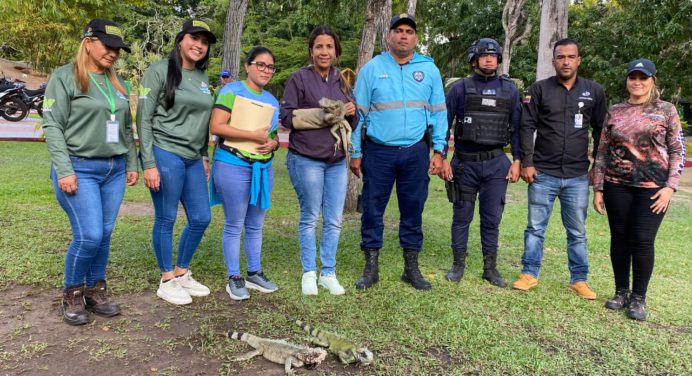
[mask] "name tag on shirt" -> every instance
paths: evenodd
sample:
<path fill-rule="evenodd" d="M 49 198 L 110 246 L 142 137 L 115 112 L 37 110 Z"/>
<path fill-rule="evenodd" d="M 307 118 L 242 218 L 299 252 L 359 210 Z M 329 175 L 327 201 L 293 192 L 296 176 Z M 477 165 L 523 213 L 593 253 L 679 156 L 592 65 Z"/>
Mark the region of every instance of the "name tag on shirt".
<path fill-rule="evenodd" d="M 106 142 L 110 144 L 114 144 L 119 143 L 119 122 L 112 118 L 106 122 L 107 129 Z"/>
<path fill-rule="evenodd" d="M 583 124 L 583 114 L 580 113 L 576 113 L 574 119 L 574 127 L 577 128 L 582 128 Z"/>
<path fill-rule="evenodd" d="M 481 104 L 485 106 L 497 107 L 496 106 L 496 101 L 495 99 L 483 98 Z"/>
<path fill-rule="evenodd" d="M 496 90 L 494 89 L 485 89 L 482 91 L 482 95 L 496 95 Z"/>

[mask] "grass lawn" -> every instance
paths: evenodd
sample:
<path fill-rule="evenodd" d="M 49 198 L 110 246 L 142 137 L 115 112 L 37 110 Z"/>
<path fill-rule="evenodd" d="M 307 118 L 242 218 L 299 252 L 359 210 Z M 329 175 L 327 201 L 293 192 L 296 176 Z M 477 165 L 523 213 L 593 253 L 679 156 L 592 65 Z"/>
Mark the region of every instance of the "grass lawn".
<path fill-rule="evenodd" d="M 212 373 L 234 374 L 248 365 L 230 362 L 229 358 L 247 348 L 215 334 L 231 326 L 254 334 L 306 343 L 306 338 L 287 318 L 296 317 L 363 342 L 375 353 L 376 361 L 372 367 L 339 369 L 319 367 L 303 374 L 351 373 L 393 375 L 519 374 L 582 375 L 663 374 L 679 375 L 692 373 L 692 301 L 688 290 L 692 284 L 692 193 L 680 191 L 675 196 L 658 235 L 656 265 L 648 293 L 649 319 L 641 324 L 602 307 L 615 290 L 609 258 L 609 231 L 606 217 L 597 215 L 590 207 L 587 222 L 591 286 L 599 295 L 596 301 L 584 301 L 568 291 L 566 241 L 557 205 L 546 235 L 544 263 L 538 288 L 527 293 L 492 287 L 481 279 L 482 265 L 477 220 L 472 226 L 466 275 L 459 285 L 444 280 L 444 274 L 451 264 L 450 238 L 451 208 L 439 179 L 433 178 L 424 215 L 425 243 L 420 262 L 423 274 L 433 282 L 432 292 L 418 292 L 398 281 L 404 265 L 397 239 L 397 209 L 394 195 L 386 213 L 385 244 L 380 259 L 380 282 L 370 290 L 359 292 L 352 287 L 362 270 L 359 214 L 345 214 L 337 265 L 339 279 L 347 289 L 346 296 L 332 297 L 322 289 L 317 297 L 304 298 L 300 292 L 301 269 L 297 241 L 298 204 L 284 165 L 285 148 L 275 158 L 276 183 L 264 230 L 263 271 L 281 287 L 276 293 L 260 296 L 254 292 L 249 302 L 232 302 L 223 291 L 226 280 L 221 245 L 223 214 L 220 207 L 213 208 L 213 218 L 191 266 L 197 279 L 210 287 L 217 294 L 191 304 L 199 309 L 183 307 L 167 308 L 197 319 L 187 335 L 192 353 L 212 359 L 219 365 Z M 49 177 L 49 157 L 44 143 L 0 142 L 0 291 L 8 292 L 23 286 L 53 290 L 57 296 L 62 277 L 64 254 L 71 238 L 68 219 L 55 200 Z M 133 212 L 120 217 L 113 235 L 108 272 L 111 291 L 125 304 L 130 293 L 150 293 L 157 288 L 159 275 L 151 245 L 152 216 Z M 526 217 L 526 185 L 521 182 L 510 187 L 500 235 L 499 270 L 510 283 L 519 275 Z M 136 208 L 136 203 L 151 204 L 149 195 L 141 180 L 137 186 L 126 191 L 125 204 Z M 0 371 L 4 354 L 13 353 L 0 345 Z M 176 240 L 185 222 L 181 216 L 176 228 Z M 162 318 L 157 327 L 169 325 Z M 81 334 L 78 328 L 67 333 Z"/>

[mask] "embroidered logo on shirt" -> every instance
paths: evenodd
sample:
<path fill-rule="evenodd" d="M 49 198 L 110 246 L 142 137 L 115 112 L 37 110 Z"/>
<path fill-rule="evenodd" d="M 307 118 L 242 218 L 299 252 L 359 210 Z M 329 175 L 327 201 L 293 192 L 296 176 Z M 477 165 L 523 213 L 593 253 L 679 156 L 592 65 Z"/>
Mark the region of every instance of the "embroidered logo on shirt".
<path fill-rule="evenodd" d="M 582 93 L 581 96 L 586 97 L 588 97 L 592 94 L 588 91 L 586 91 Z"/>
<path fill-rule="evenodd" d="M 116 90 L 116 93 L 115 93 L 118 98 L 124 100 L 128 100 L 128 98 L 119 91 Z"/>
<path fill-rule="evenodd" d="M 49 112 L 53 110 L 51 108 L 54 103 L 55 103 L 55 99 L 53 99 L 45 98 L 43 104 L 43 112 Z"/>
<path fill-rule="evenodd" d="M 202 82 L 200 87 L 200 91 L 205 94 L 210 94 L 209 85 L 203 82 Z"/>
<path fill-rule="evenodd" d="M 380 79 L 387 79 L 391 77 L 389 75 L 385 73 L 386 74 L 382 74 L 377 77 Z"/>
<path fill-rule="evenodd" d="M 421 71 L 414 71 L 412 74 L 413 78 L 418 82 L 421 82 L 424 78 L 425 77 L 423 72 Z"/>
<path fill-rule="evenodd" d="M 141 85 L 139 87 L 139 99 L 147 99 L 148 97 L 148 95 L 151 90 L 151 88 L 147 88 Z"/>

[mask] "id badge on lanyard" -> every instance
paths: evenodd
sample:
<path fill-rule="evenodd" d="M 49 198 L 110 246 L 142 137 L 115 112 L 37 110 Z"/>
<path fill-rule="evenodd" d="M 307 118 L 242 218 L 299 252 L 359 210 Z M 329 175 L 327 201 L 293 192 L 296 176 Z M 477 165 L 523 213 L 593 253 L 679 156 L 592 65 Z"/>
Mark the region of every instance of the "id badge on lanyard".
<path fill-rule="evenodd" d="M 109 105 L 110 109 L 110 119 L 106 121 L 106 143 L 111 144 L 115 144 L 119 143 L 119 123 L 116 119 L 115 110 L 115 100 L 112 89 L 110 85 L 107 77 L 104 77 L 104 84 L 108 90 L 108 94 L 101 88 L 99 84 L 90 73 L 89 76 L 94 83 L 96 87 L 103 95 L 107 101 Z"/>
<path fill-rule="evenodd" d="M 119 143 L 119 123 L 116 119 L 115 115 L 111 113 L 110 119 L 106 123 L 106 130 L 107 128 L 106 137 L 106 142 L 110 144 L 115 144 Z"/>
<path fill-rule="evenodd" d="M 578 103 L 578 109 L 579 107 L 578 113 L 575 114 L 574 119 L 574 128 L 582 128 L 583 126 L 583 114 L 580 113 L 581 109 L 584 105 L 583 101 Z"/>

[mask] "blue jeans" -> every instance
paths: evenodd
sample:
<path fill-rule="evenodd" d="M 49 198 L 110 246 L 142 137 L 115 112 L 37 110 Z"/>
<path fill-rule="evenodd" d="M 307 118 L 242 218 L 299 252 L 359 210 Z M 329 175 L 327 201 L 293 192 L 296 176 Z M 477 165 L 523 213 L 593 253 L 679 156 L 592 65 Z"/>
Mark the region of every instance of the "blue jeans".
<path fill-rule="evenodd" d="M 402 248 L 410 250 L 420 251 L 423 243 L 422 214 L 428 194 L 428 185 L 430 179 L 428 175 L 429 157 L 429 148 L 425 142 L 421 141 L 409 147 L 400 147 L 379 145 L 373 142 L 367 142 L 363 150 L 362 168 L 363 178 L 362 202 L 363 208 L 361 230 L 362 240 L 361 249 L 380 249 L 383 244 L 383 233 L 384 227 L 383 216 L 393 188 L 395 183 L 400 215 L 399 226 L 399 241 Z"/>
<path fill-rule="evenodd" d="M 244 242 L 244 247 L 247 260 L 247 272 L 261 272 L 261 253 L 263 224 L 267 209 L 261 209 L 261 198 L 255 206 L 250 204 L 250 196 L 252 172 L 252 167 L 241 166 L 215 161 L 213 171 L 214 183 L 223 205 L 225 220 L 222 239 L 222 246 L 228 277 L 240 275 L 240 239 L 243 228 L 245 229 Z M 273 187 L 274 174 L 271 166 L 265 171 L 268 175 L 269 186 Z"/>
<path fill-rule="evenodd" d="M 181 268 L 187 269 L 196 250 L 211 219 L 206 178 L 202 159 L 194 160 L 183 158 L 175 154 L 154 146 L 153 150 L 160 177 L 160 188 L 158 192 L 150 191 L 155 211 L 155 219 L 153 227 L 153 245 L 158 264 L 161 272 L 173 272 L 172 256 L 173 248 L 173 230 L 177 217 L 179 202 L 183 205 L 188 222 L 180 237 L 176 265 Z"/>
<path fill-rule="evenodd" d="M 589 198 L 588 177 L 584 175 L 572 178 L 561 178 L 538 172 L 534 182 L 528 186 L 528 224 L 524 234 L 524 252 L 522 257 L 523 273 L 532 275 L 537 278 L 543 255 L 544 234 L 552 211 L 556 196 L 560 199 L 562 222 L 566 230 L 567 238 L 568 265 L 572 283 L 579 281 L 586 281 L 589 270 L 588 268 L 585 223 Z"/>
<path fill-rule="evenodd" d="M 343 209 L 348 181 L 346 163 L 345 159 L 332 163 L 327 163 L 309 158 L 289 151 L 287 155 L 286 164 L 290 178 L 298 197 L 300 207 L 299 242 L 303 272 L 316 271 L 316 230 L 321 209 L 323 219 L 322 232 L 320 240 L 321 275 L 335 274 L 336 256 L 341 229 Z"/>
<path fill-rule="evenodd" d="M 55 195 L 60 205 L 66 213 L 70 221 L 73 237 L 65 258 L 64 287 L 67 288 L 85 284 L 89 287 L 93 287 L 96 281 L 105 280 L 106 267 L 109 253 L 111 235 L 125 191 L 126 173 L 124 156 L 109 158 L 86 158 L 70 157 L 77 180 L 77 191 L 73 196 L 60 190 L 55 170 L 51 166 L 51 178 Z"/>

